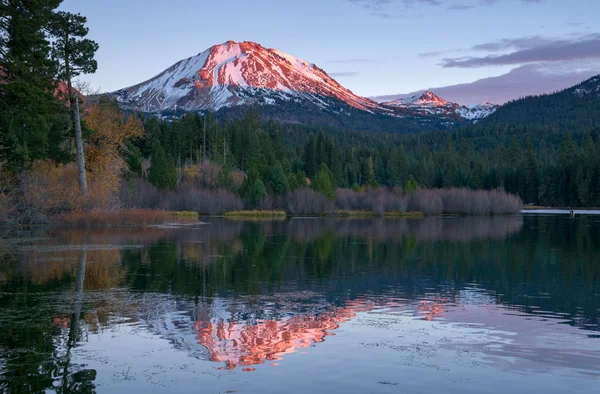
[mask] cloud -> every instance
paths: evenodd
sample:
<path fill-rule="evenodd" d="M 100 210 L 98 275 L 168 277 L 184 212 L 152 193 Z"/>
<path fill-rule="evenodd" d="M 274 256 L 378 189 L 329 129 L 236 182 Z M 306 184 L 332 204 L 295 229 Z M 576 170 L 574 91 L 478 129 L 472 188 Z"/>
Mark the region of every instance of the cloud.
<path fill-rule="evenodd" d="M 359 73 L 357 72 L 332 72 L 334 73 L 330 73 L 329 75 L 334 78 L 338 78 L 351 77 L 359 75 Z"/>
<path fill-rule="evenodd" d="M 350 58 L 348 59 L 337 59 L 328 61 L 328 63 L 337 64 L 374 64 L 377 62 L 371 59 L 361 58 Z"/>
<path fill-rule="evenodd" d="M 466 10 L 483 6 L 490 6 L 499 3 L 500 0 L 465 0 L 461 2 L 448 5 L 448 1 L 438 0 L 346 0 L 348 1 L 368 9 L 379 11 L 371 13 L 371 15 L 389 18 L 393 16 L 386 12 L 382 12 L 382 10 L 386 10 L 392 3 L 401 3 L 406 8 L 413 8 L 421 5 L 439 7 L 441 6 L 450 10 Z M 545 0 L 518 0 L 519 2 L 529 4 L 538 4 Z"/>
<path fill-rule="evenodd" d="M 378 17 L 385 19 L 393 19 L 401 17 L 399 16 L 395 16 L 388 13 L 382 12 L 371 12 L 370 15 Z"/>
<path fill-rule="evenodd" d="M 473 82 L 434 88 L 428 88 L 444 99 L 461 104 L 472 104 L 486 102 L 491 102 L 499 104 L 525 96 L 552 93 L 573 86 L 582 81 L 599 74 L 600 68 L 595 62 L 584 62 L 576 64 L 571 63 L 556 63 L 549 65 L 542 65 L 536 64 L 520 66 L 503 75 L 481 79 Z M 389 101 L 423 92 L 425 90 L 403 94 L 372 97 L 375 101 Z"/>
<path fill-rule="evenodd" d="M 357 4 L 365 8 L 376 10 L 380 10 L 385 8 L 395 0 L 348 0 L 349 2 Z"/>
<path fill-rule="evenodd" d="M 508 39 L 477 45 L 470 49 L 480 51 L 499 52 L 505 50 L 512 50 L 512 52 L 491 55 L 480 57 L 443 58 L 441 63 L 444 68 L 474 68 L 490 66 L 522 65 L 526 64 L 544 62 L 574 61 L 594 59 L 600 59 L 600 33 L 572 39 L 550 39 L 538 36 L 513 39 Z"/>

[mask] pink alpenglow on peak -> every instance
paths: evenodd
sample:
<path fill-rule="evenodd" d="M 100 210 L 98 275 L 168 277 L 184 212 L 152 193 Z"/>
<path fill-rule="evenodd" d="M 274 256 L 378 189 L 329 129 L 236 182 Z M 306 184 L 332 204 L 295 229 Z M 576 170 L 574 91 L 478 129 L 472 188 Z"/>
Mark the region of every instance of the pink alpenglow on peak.
<path fill-rule="evenodd" d="M 393 109 L 397 116 L 438 116 L 451 119 L 463 119 L 471 121 L 476 121 L 484 118 L 495 112 L 500 106 L 488 103 L 466 106 L 461 105 L 444 100 L 429 90 L 424 93 L 411 96 L 392 101 L 382 103 L 382 105 Z"/>
<path fill-rule="evenodd" d="M 321 107 L 328 105 L 321 97 L 329 97 L 342 101 L 355 108 L 367 111 L 381 111 L 381 106 L 372 100 L 356 95 L 341 85 L 323 70 L 312 64 L 275 49 L 268 49 L 254 42 L 240 42 L 228 41 L 222 44 L 216 45 L 197 55 L 181 61 L 148 81 L 115 92 L 119 101 L 126 107 L 147 112 L 159 112 L 169 110 L 193 111 L 198 110 L 217 110 L 224 107 L 248 104 L 271 104 L 278 100 L 307 100 Z"/>
<path fill-rule="evenodd" d="M 275 49 L 268 49 L 254 42 L 243 42 L 227 41 L 189 58 L 180 61 L 149 80 L 113 93 L 123 108 L 150 113 L 161 113 L 169 111 L 188 112 L 208 110 L 217 111 L 223 108 L 249 105 L 282 106 L 286 103 L 299 104 L 303 108 L 315 108 L 350 117 L 348 109 L 343 108 L 343 104 L 360 111 L 399 118 L 412 117 L 428 122 L 437 118 L 447 122 L 475 121 L 495 111 L 496 107 L 472 108 L 445 101 L 430 91 L 410 97 L 385 103 L 378 103 L 372 100 L 355 94 L 343 86 L 316 65 Z"/>

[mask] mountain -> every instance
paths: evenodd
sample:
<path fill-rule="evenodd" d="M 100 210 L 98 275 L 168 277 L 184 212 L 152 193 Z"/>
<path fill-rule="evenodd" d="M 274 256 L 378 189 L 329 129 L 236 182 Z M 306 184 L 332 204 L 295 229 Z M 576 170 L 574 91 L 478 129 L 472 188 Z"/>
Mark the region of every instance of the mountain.
<path fill-rule="evenodd" d="M 556 70 L 545 65 L 529 64 L 514 69 L 505 74 L 498 76 L 483 78 L 470 83 L 465 83 L 447 86 L 428 88 L 449 101 L 461 104 L 469 104 L 489 101 L 498 104 L 503 104 L 521 98 L 534 95 L 548 94 L 562 90 L 594 76 L 599 72 L 597 68 L 595 72 L 584 68 L 567 72 L 558 66 Z M 424 93 L 425 89 L 409 93 L 369 97 L 378 102 L 385 102 Z"/>
<path fill-rule="evenodd" d="M 341 101 L 354 108 L 370 112 L 382 112 L 381 106 L 369 99 L 356 95 L 344 87 L 315 65 L 274 49 L 267 49 L 255 42 L 228 42 L 213 46 L 206 51 L 177 63 L 153 78 L 140 84 L 115 92 L 119 100 L 124 106 L 148 112 L 159 112 L 173 110 L 191 111 L 196 110 L 208 110 L 215 111 L 225 107 L 254 104 L 274 104 L 281 101 L 305 101 L 324 109 L 332 106 L 323 98 L 331 98 Z"/>
<path fill-rule="evenodd" d="M 591 129 L 600 126 L 600 74 L 574 86 L 556 93 L 537 96 L 532 96 L 510 102 L 502 106 L 493 114 L 480 123 L 486 124 L 530 126 L 540 126 L 558 128 L 584 128 Z"/>
<path fill-rule="evenodd" d="M 230 41 L 216 45 L 197 55 L 180 61 L 156 76 L 144 82 L 112 93 L 124 109 L 157 114 L 178 114 L 188 112 L 209 110 L 216 113 L 217 117 L 228 119 L 239 117 L 250 106 L 256 107 L 265 116 L 272 117 L 283 122 L 307 124 L 313 126 L 331 126 L 375 131 L 414 132 L 437 129 L 448 129 L 469 123 L 491 113 L 493 106 L 488 105 L 471 108 L 445 102 L 438 98 L 444 105 L 436 106 L 428 102 L 399 105 L 395 103 L 378 103 L 372 100 L 355 94 L 343 86 L 316 65 L 277 50 L 266 48 L 256 43 Z"/>
<path fill-rule="evenodd" d="M 396 116 L 407 116 L 436 117 L 449 120 L 468 120 L 477 121 L 490 115 L 497 110 L 499 106 L 489 103 L 467 106 L 461 105 L 447 101 L 434 94 L 433 92 L 428 90 L 424 93 L 411 96 L 392 101 L 381 103 L 382 105 L 393 109 Z"/>

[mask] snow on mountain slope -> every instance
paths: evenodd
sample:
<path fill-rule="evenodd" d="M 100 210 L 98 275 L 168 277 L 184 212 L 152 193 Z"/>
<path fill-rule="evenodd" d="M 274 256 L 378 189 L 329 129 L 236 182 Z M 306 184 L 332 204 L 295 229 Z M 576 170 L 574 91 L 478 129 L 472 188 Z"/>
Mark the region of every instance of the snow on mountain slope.
<path fill-rule="evenodd" d="M 475 121 L 480 120 L 489 116 L 493 114 L 499 107 L 498 105 L 486 102 L 486 103 L 479 104 L 466 106 L 461 106 L 459 110 L 461 115 L 465 119 Z"/>
<path fill-rule="evenodd" d="M 392 108 L 397 116 L 438 116 L 444 118 L 448 118 L 463 119 L 471 121 L 475 121 L 486 117 L 495 112 L 498 106 L 490 103 L 479 104 L 468 106 L 464 106 L 444 100 L 429 90 L 424 93 L 411 96 L 392 101 L 381 103 L 383 106 Z"/>
<path fill-rule="evenodd" d="M 572 88 L 574 94 L 579 97 L 583 97 L 595 95 L 595 96 L 600 97 L 600 74 L 587 80 L 577 85 Z"/>
<path fill-rule="evenodd" d="M 214 46 L 199 54 L 178 62 L 158 75 L 139 84 L 112 93 L 124 108 L 143 112 L 160 113 L 167 111 L 192 111 L 207 110 L 216 111 L 223 108 L 245 105 L 263 105 L 276 106 L 288 102 L 297 103 L 301 111 L 309 111 L 314 107 L 339 115 L 350 116 L 347 108 L 343 109 L 343 103 L 358 110 L 374 114 L 387 115 L 399 118 L 410 118 L 418 123 L 431 124 L 439 120 L 448 125 L 477 120 L 492 113 L 496 108 L 492 105 L 467 107 L 445 101 L 429 91 L 424 94 L 385 103 L 379 103 L 357 95 L 341 85 L 324 71 L 315 65 L 275 49 L 268 49 L 256 43 L 228 41 Z"/>
<path fill-rule="evenodd" d="M 326 108 L 328 104 L 324 97 L 340 100 L 355 108 L 367 111 L 382 111 L 381 106 L 373 101 L 356 95 L 344 87 L 315 65 L 274 49 L 267 49 L 255 42 L 228 42 L 214 46 L 196 56 L 180 61 L 152 79 L 137 85 L 114 92 L 121 104 L 130 108 L 147 112 L 157 112 L 169 110 L 217 110 L 224 107 L 254 103 L 272 104 L 279 100 L 308 101 L 322 108 Z"/>

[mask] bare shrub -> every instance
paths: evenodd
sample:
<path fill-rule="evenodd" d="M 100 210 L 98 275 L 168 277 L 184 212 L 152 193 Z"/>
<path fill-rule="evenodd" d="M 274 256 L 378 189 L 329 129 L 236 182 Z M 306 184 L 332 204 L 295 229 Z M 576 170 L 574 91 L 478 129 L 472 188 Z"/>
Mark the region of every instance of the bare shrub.
<path fill-rule="evenodd" d="M 266 211 L 268 210 L 272 210 L 275 206 L 275 202 L 274 198 L 270 195 L 267 195 L 260 201 L 257 207 L 258 210 Z"/>
<path fill-rule="evenodd" d="M 363 192 L 357 192 L 350 189 L 338 189 L 336 192 L 336 207 L 341 210 L 358 211 L 373 211 L 379 214 L 395 211 L 398 212 L 406 212 L 408 202 L 401 189 L 390 190 L 386 188 L 379 188 L 375 189 L 370 189 Z"/>
<path fill-rule="evenodd" d="M 218 176 L 222 170 L 222 166 L 218 164 L 209 162 L 202 162 L 204 163 L 187 165 L 183 170 L 183 182 L 187 184 L 192 185 L 198 188 L 211 188 L 215 186 Z"/>
<path fill-rule="evenodd" d="M 47 217 L 69 211 L 82 209 L 87 201 L 80 191 L 77 179 L 77 169 L 72 165 L 67 166 L 55 165 L 49 162 L 41 161 L 33 164 L 32 168 L 21 175 L 19 179 L 19 192 L 21 196 L 19 207 L 21 221 L 25 223 L 47 223 Z"/>
<path fill-rule="evenodd" d="M 210 190 L 202 189 L 197 191 L 198 201 L 197 209 L 193 209 L 202 214 L 212 214 L 210 215 L 221 214 L 230 211 L 242 210 L 244 206 L 243 202 L 238 195 L 227 190 Z"/>
<path fill-rule="evenodd" d="M 323 195 L 308 188 L 302 188 L 295 191 L 287 193 L 284 200 L 288 212 L 293 215 L 310 215 L 325 214 L 334 211 L 335 207 L 333 203 Z"/>
<path fill-rule="evenodd" d="M 145 180 L 140 178 L 135 178 L 128 181 L 122 181 L 120 195 L 122 204 L 126 208 L 159 209 L 173 211 L 194 211 L 204 214 L 220 214 L 229 211 L 239 210 L 243 209 L 243 203 L 237 194 L 231 192 L 226 190 L 215 190 L 199 189 L 189 184 L 180 185 L 175 191 L 161 191 Z"/>
<path fill-rule="evenodd" d="M 343 210 L 358 210 L 357 206 L 361 205 L 361 194 L 363 193 L 356 192 L 350 189 L 336 189 L 336 208 Z"/>
<path fill-rule="evenodd" d="M 439 195 L 439 190 L 434 190 L 422 189 L 410 195 L 409 199 L 408 208 L 409 211 L 420 212 L 424 214 L 429 215 L 441 214 L 443 211 L 443 204 L 441 199 Z"/>
<path fill-rule="evenodd" d="M 505 192 L 501 190 L 474 190 L 463 188 L 453 188 L 451 189 L 440 189 L 439 193 L 444 206 L 444 213 L 451 214 L 476 215 L 487 215 L 510 214 L 518 213 L 522 207 L 522 203 L 519 197 Z"/>
<path fill-rule="evenodd" d="M 523 207 L 523 203 L 521 199 L 516 195 L 510 194 L 502 190 L 493 190 L 489 192 L 489 196 L 491 211 L 491 213 L 497 215 L 508 214 L 512 214 L 520 212 Z"/>

